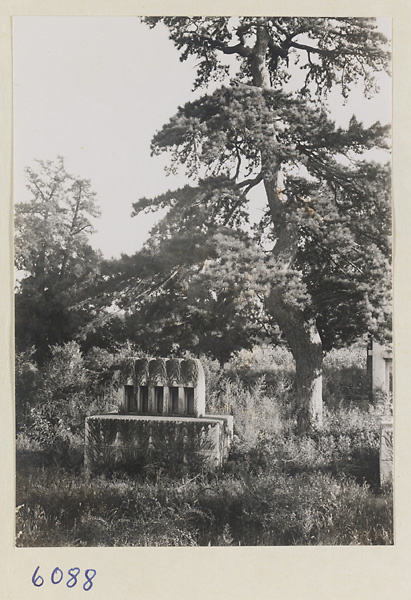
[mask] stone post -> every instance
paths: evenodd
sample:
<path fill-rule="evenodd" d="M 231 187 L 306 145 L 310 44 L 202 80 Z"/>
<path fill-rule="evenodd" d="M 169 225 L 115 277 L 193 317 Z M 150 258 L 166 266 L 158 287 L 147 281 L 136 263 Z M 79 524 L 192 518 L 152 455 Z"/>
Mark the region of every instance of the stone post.
<path fill-rule="evenodd" d="M 393 477 L 393 416 L 383 416 L 381 420 L 380 447 L 380 486 L 392 485 Z"/>

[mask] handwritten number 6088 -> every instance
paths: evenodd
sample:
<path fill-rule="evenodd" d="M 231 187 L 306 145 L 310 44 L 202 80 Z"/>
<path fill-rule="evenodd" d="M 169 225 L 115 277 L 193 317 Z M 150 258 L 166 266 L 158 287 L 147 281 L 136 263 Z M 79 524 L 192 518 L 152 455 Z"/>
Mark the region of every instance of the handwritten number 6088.
<path fill-rule="evenodd" d="M 82 569 L 74 567 L 68 570 L 68 575 L 69 577 L 65 584 L 69 588 L 73 588 L 77 583 Z M 96 570 L 92 569 L 86 569 L 84 574 L 85 580 L 82 587 L 85 591 L 89 591 L 93 586 L 93 580 L 96 574 Z M 53 584 L 57 584 L 61 583 L 64 577 L 63 571 L 57 566 L 52 572 L 51 577 L 51 581 Z M 44 583 L 44 578 L 39 573 L 39 565 L 35 570 L 32 577 L 32 582 L 35 587 L 41 587 Z"/>

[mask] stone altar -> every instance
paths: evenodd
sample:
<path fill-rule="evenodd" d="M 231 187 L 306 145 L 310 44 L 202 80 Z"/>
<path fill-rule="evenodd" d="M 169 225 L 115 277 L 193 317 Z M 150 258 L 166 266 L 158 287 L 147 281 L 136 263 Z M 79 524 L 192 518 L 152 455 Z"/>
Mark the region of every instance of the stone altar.
<path fill-rule="evenodd" d="M 182 465 L 192 463 L 196 458 L 198 466 L 212 468 L 220 465 L 226 460 L 233 435 L 233 417 L 229 415 L 205 415 L 205 378 L 201 362 L 196 359 L 136 358 L 131 361 L 121 378 L 118 403 L 119 407 L 118 413 L 86 417 L 85 438 L 85 467 L 90 472 L 109 466 L 133 465 L 148 466 L 155 461 L 173 469 L 179 461 Z"/>

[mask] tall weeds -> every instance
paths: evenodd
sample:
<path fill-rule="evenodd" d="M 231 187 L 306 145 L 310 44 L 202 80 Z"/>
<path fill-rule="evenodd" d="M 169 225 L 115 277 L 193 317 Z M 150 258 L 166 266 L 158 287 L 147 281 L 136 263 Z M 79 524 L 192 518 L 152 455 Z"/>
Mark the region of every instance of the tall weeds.
<path fill-rule="evenodd" d="M 45 461 L 44 456 L 60 442 L 69 454 L 75 452 L 80 430 L 73 430 L 75 419 L 67 423 L 71 411 L 78 416 L 90 409 L 74 404 L 79 390 L 67 386 L 58 394 L 67 393 L 64 407 L 53 397 L 53 413 L 47 402 L 37 407 L 40 417 L 36 422 L 36 412 L 31 414 L 31 425 L 20 431 L 17 446 L 17 524 L 16 543 L 20 546 L 138 546 L 250 545 L 393 544 L 392 495 L 390 489 L 380 490 L 378 480 L 379 409 L 352 397 L 345 376 L 334 390 L 334 400 L 326 407 L 323 427 L 308 436 L 296 436 L 293 406 L 293 375 L 288 354 L 282 350 L 276 354 L 260 351 L 256 355 L 243 353 L 223 368 L 213 361 L 204 361 L 207 384 L 207 412 L 216 414 L 229 413 L 234 415 L 235 435 L 229 458 L 224 467 L 209 473 L 199 468 L 189 475 L 175 469 L 174 477 L 167 465 L 158 462 L 154 478 L 146 468 L 127 473 L 112 469 L 99 477 L 87 478 L 79 461 L 73 461 L 60 449 L 59 460 Z M 356 369 L 359 361 L 331 357 L 327 369 Z M 27 381 L 39 374 L 26 369 Z M 36 378 L 37 394 L 41 386 Z"/>

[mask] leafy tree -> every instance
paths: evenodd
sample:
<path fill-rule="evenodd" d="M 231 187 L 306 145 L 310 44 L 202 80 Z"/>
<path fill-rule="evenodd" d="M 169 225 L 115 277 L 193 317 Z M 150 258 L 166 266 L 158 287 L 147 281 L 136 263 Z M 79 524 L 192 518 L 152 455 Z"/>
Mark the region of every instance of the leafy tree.
<path fill-rule="evenodd" d="M 134 204 L 134 212 L 169 207 L 169 212 L 152 238 L 150 248 L 163 256 L 171 241 L 194 240 L 179 265 L 191 264 L 187 299 L 191 290 L 203 290 L 203 308 L 215 309 L 212 299 L 231 296 L 239 307 L 245 296 L 259 291 L 253 305 L 264 311 L 267 322 L 277 323 L 295 358 L 299 431 L 304 431 L 322 422 L 321 374 L 323 351 L 333 346 L 347 343 L 369 331 L 380 336 L 389 321 L 390 198 L 388 166 L 366 160 L 369 149 L 386 147 L 387 128 L 377 123 L 367 129 L 353 116 L 347 128 L 337 127 L 330 117 L 326 102 L 328 92 L 338 85 L 344 97 L 362 80 L 367 97 L 375 91 L 375 73 L 388 68 L 389 60 L 385 39 L 371 18 L 253 18 L 171 18 L 144 18 L 151 28 L 162 21 L 184 60 L 193 55 L 197 61 L 196 89 L 220 79 L 224 85 L 184 105 L 152 139 L 152 153 L 172 152 L 171 171 L 182 165 L 193 184 L 152 199 L 143 198 Z M 250 195 L 257 192 L 265 198 L 266 208 L 256 226 L 250 224 Z M 193 254 L 200 258 L 198 242 L 208 251 L 194 268 Z M 236 57 L 236 70 L 221 58 L 225 56 Z"/>
<path fill-rule="evenodd" d="M 266 286 L 260 280 L 258 273 L 252 274 L 260 254 L 258 248 L 248 247 L 248 257 L 243 259 L 240 270 L 237 265 L 237 251 L 242 251 L 245 238 L 239 237 L 235 245 L 232 235 L 228 236 L 221 231 L 214 236 L 189 230 L 186 235 L 180 230 L 179 235 L 166 237 L 160 231 L 169 221 L 164 221 L 144 248 L 133 256 L 122 255 L 120 259 L 102 262 L 100 280 L 94 291 L 94 303 L 100 305 L 100 312 L 89 320 L 83 331 L 86 337 L 81 346 L 86 352 L 89 347 L 111 348 L 119 343 L 131 342 L 144 353 L 155 355 L 177 355 L 190 351 L 196 355 L 208 354 L 223 362 L 227 361 L 232 353 L 240 348 L 250 348 L 267 335 L 276 336 L 262 303 Z"/>
<path fill-rule="evenodd" d="M 27 168 L 27 187 L 31 194 L 31 201 L 17 203 L 15 209 L 15 264 L 21 274 L 16 293 L 16 341 L 18 350 L 24 350 L 34 345 L 36 349 L 36 359 L 42 361 L 49 353 L 49 346 L 69 340 L 84 323 L 90 307 L 83 305 L 74 311 L 73 306 L 86 297 L 86 289 L 94 280 L 98 271 L 99 255 L 89 244 L 89 237 L 93 230 L 91 219 L 99 215 L 95 195 L 88 180 L 72 176 L 66 171 L 63 158 L 59 156 L 56 161 L 38 161 L 38 170 Z"/>

